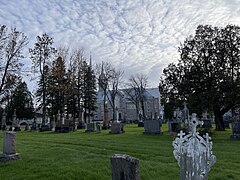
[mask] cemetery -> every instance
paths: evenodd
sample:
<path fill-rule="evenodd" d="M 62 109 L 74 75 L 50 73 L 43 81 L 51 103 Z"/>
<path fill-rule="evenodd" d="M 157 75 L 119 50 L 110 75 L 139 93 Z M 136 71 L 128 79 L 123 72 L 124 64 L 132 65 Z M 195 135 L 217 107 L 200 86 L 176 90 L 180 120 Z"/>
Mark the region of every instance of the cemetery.
<path fill-rule="evenodd" d="M 232 133 L 232 129 L 226 129 L 226 131 L 213 131 L 211 139 L 205 136 L 204 140 L 198 137 L 198 133 L 194 130 L 189 135 L 182 132 L 177 135 L 173 135 L 169 131 L 167 123 L 161 125 L 161 134 L 144 134 L 144 127 L 137 127 L 137 124 L 126 124 L 124 128 L 125 133 L 121 133 L 113 135 L 109 134 L 109 130 L 101 130 L 101 133 L 86 133 L 84 129 L 72 131 L 68 133 L 60 133 L 52 131 L 41 132 L 35 131 L 12 131 L 16 136 L 14 153 L 17 153 L 18 160 L 0 163 L 1 174 L 0 179 L 83 179 L 98 179 L 102 180 L 111 179 L 139 179 L 152 180 L 167 179 L 171 180 L 180 179 L 188 174 L 182 170 L 187 169 L 196 170 L 207 176 L 201 179 L 240 179 L 240 174 L 238 169 L 240 160 L 239 151 L 240 145 L 238 140 L 232 140 L 230 137 Z M 178 152 L 176 147 L 176 142 L 180 142 L 183 137 L 185 143 L 177 145 L 186 147 L 186 152 L 189 151 L 187 147 L 191 147 L 191 141 L 187 142 L 186 139 L 191 139 L 192 136 L 200 139 L 199 144 L 200 149 L 207 153 L 209 158 L 202 161 L 200 169 L 194 166 L 194 157 L 191 164 L 185 163 L 181 169 L 180 165 L 180 161 L 184 161 L 184 157 L 179 161 L 177 157 Z M 0 144 L 4 144 L 4 133 L 9 131 L 1 131 L 0 136 Z M 1 146 L 0 151 L 5 151 L 6 147 Z M 202 159 L 201 155 L 196 158 Z M 188 155 L 186 158 L 191 159 Z M 196 152 L 198 147 L 196 146 Z"/>
<path fill-rule="evenodd" d="M 119 17 L 112 18 L 112 13 L 104 16 L 114 19 L 114 32 L 112 32 L 110 19 L 105 22 L 102 12 L 109 12 L 100 8 L 101 0 L 92 11 L 86 5 L 86 16 L 94 15 L 90 20 L 94 24 L 89 24 L 91 29 L 85 33 L 76 49 L 70 39 L 66 42 L 74 46 L 55 46 L 53 38 L 46 33 L 36 36 L 36 43 L 32 43 L 32 32 L 30 39 L 22 32 L 13 27 L 8 29 L 6 25 L 0 23 L 0 148 L 0 180 L 69 179 L 92 180 L 203 180 L 240 180 L 240 80 L 240 26 L 228 24 L 224 28 L 213 24 L 198 24 L 194 35 L 188 35 L 185 40 L 179 44 L 178 51 L 179 55 L 178 62 L 170 62 L 170 58 L 163 54 L 170 55 L 172 50 L 176 48 L 172 41 L 179 42 L 183 37 L 177 35 L 183 33 L 180 28 L 175 32 L 175 25 L 188 30 L 183 21 L 174 21 L 166 20 L 167 24 L 175 24 L 169 30 L 164 18 L 172 14 L 172 9 L 179 9 L 175 1 L 168 7 L 162 20 L 157 22 L 164 30 L 154 24 L 151 8 L 166 6 L 147 5 L 146 11 L 141 11 L 145 2 L 140 2 L 140 7 L 131 6 L 121 2 L 121 12 L 116 11 Z M 67 24 L 66 29 L 70 28 L 80 34 L 82 30 L 68 23 L 68 19 L 74 21 L 74 17 L 58 18 L 65 15 L 67 11 L 56 17 Z M 86 24 L 81 19 L 86 17 L 77 13 L 69 13 L 75 15 L 81 26 Z M 98 47 L 107 47 L 106 44 L 116 44 L 115 48 L 101 49 L 98 53 Z M 111 10 L 119 10 L 107 2 L 102 5 Z M 28 80 L 36 82 L 30 91 L 27 84 Z M 140 14 L 128 13 L 132 9 L 140 10 Z M 55 26 L 50 25 L 49 29 L 59 29 L 61 23 Z M 50 15 L 46 22 L 38 20 L 41 26 L 51 20 Z M 101 17 L 95 18 L 95 9 L 100 12 Z M 40 10 L 36 12 L 42 18 L 45 13 Z M 61 30 L 57 39 L 65 42 L 65 38 L 60 38 Z M 58 4 L 61 10 L 65 7 L 62 2 Z M 187 14 L 185 9 L 181 11 L 181 16 Z M 146 18 L 147 26 L 140 24 Z M 22 29 L 41 30 L 35 27 Z M 72 9 L 80 2 L 74 1 Z M 88 45 L 85 53 L 82 45 Z M 96 44 L 95 40 L 102 36 L 102 38 Z M 198 19 L 198 12 L 192 19 Z M 127 72 L 128 78 L 124 77 L 124 71 Z M 160 78 L 153 81 L 158 73 Z M 163 34 L 163 38 L 157 38 L 156 36 Z M 94 29 L 96 23 L 100 29 Z M 101 29 L 102 35 L 96 34 Z M 15 22 L 23 23 L 24 19 Z M 91 20 L 99 19 L 99 23 Z M 130 53 L 124 55 L 123 50 Z M 124 28 L 130 25 L 130 29 Z M 109 62 L 103 59 L 109 58 Z M 131 23 L 132 19 L 137 22 Z M 33 47 L 28 47 L 28 43 Z"/>

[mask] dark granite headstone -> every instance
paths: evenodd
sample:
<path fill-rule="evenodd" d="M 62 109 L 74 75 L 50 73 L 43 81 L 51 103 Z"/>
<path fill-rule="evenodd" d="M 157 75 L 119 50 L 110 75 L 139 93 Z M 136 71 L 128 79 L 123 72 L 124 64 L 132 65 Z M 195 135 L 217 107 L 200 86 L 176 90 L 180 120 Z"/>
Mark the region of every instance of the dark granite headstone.
<path fill-rule="evenodd" d="M 116 154 L 111 157 L 112 179 L 113 180 L 140 180 L 140 161 L 137 159 L 128 155 L 120 154 Z"/>
<path fill-rule="evenodd" d="M 161 132 L 161 122 L 158 120 L 145 120 L 144 123 L 144 134 L 160 134 Z"/>

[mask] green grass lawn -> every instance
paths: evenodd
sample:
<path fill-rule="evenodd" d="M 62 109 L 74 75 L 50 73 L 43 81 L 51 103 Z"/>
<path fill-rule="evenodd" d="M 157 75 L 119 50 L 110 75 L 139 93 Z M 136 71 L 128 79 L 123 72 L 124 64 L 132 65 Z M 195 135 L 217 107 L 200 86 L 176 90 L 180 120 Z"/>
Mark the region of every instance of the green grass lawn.
<path fill-rule="evenodd" d="M 68 133 L 42 132 L 17 132 L 17 152 L 21 154 L 21 160 L 15 161 L 6 164 L 0 163 L 0 180 L 21 179 L 27 180 L 28 179 L 64 179 L 111 180 L 110 156 L 114 154 L 127 154 L 136 158 L 140 159 L 140 172 L 142 180 L 175 180 L 179 179 L 179 168 L 173 154 L 172 142 L 175 138 L 167 132 L 167 125 L 162 126 L 163 135 L 143 135 L 143 129 L 134 124 L 131 125 L 125 125 L 125 134 L 110 135 L 108 130 L 101 131 L 101 134 L 91 133 L 86 133 L 82 130 Z M 236 141 L 230 140 L 231 129 L 221 132 L 214 132 L 213 139 L 213 154 L 217 156 L 217 162 L 212 168 L 209 174 L 209 179 L 221 180 L 228 179 L 240 179 L 240 141 Z M 2 144 L 3 133 L 0 133 L 0 144 Z M 0 151 L 2 151 L 2 145 L 0 145 Z"/>

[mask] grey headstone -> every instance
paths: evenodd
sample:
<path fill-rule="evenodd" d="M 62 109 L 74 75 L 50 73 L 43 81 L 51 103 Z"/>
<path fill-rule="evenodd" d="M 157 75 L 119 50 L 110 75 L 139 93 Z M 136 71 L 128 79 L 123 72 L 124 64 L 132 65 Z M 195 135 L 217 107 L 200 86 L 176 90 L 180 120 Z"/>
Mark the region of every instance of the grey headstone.
<path fill-rule="evenodd" d="M 20 154 L 18 153 L 16 153 L 16 133 L 11 131 L 9 131 L 4 133 L 3 146 L 3 153 L 0 154 L 0 162 L 7 162 L 12 160 L 16 160 L 20 159 Z"/>
<path fill-rule="evenodd" d="M 147 134 L 160 134 L 161 132 L 161 124 L 160 120 L 145 120 L 144 123 L 144 133 Z"/>
<path fill-rule="evenodd" d="M 16 154 L 16 134 L 17 133 L 13 132 L 8 131 L 10 132 L 6 132 L 4 133 L 3 146 L 3 153 L 8 155 L 12 154 Z"/>
<path fill-rule="evenodd" d="M 111 157 L 112 179 L 113 180 L 140 180 L 140 161 L 137 159 L 128 155 L 122 154 L 116 154 Z"/>
<path fill-rule="evenodd" d="M 111 123 L 111 131 L 108 133 L 113 134 L 120 134 L 125 132 L 124 129 L 124 124 L 117 122 L 113 122 L 115 123 Z"/>
<path fill-rule="evenodd" d="M 89 132 L 95 132 L 95 123 L 91 122 L 92 123 L 87 123 L 86 126 L 86 130 L 84 131 Z"/>
<path fill-rule="evenodd" d="M 96 133 L 101 133 L 101 125 L 98 121 L 96 124 Z"/>

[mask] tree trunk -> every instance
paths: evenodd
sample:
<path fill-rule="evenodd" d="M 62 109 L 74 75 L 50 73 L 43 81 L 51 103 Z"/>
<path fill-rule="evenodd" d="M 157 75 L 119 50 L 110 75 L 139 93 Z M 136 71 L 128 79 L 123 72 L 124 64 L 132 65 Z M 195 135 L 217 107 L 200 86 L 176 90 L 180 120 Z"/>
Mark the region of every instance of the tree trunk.
<path fill-rule="evenodd" d="M 223 113 L 219 110 L 214 110 L 215 121 L 216 129 L 216 130 L 220 131 L 224 131 L 225 129 L 223 119 Z"/>

